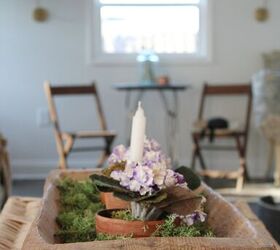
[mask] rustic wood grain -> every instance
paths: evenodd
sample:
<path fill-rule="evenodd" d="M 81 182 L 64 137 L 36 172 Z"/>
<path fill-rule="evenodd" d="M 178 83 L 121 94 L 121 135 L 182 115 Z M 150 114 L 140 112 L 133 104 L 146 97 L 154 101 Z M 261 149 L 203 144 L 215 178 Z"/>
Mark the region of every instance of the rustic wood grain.
<path fill-rule="evenodd" d="M 204 184 L 204 192 L 207 197 L 208 222 L 214 230 L 218 237 L 214 238 L 172 237 L 155 237 L 134 239 L 122 240 L 85 242 L 83 243 L 60 244 L 54 240 L 53 235 L 57 228 L 55 218 L 59 210 L 58 203 L 58 192 L 54 184 L 58 178 L 65 176 L 69 176 L 80 180 L 85 178 L 93 172 L 92 170 L 78 171 L 60 171 L 56 170 L 51 173 L 46 182 L 44 189 L 44 195 L 41 209 L 37 217 L 33 223 L 30 231 L 25 240 L 23 247 L 24 250 L 36 249 L 49 250 L 68 250 L 77 249 L 81 250 L 88 249 L 105 249 L 126 249 L 130 250 L 139 249 L 143 250 L 158 249 L 168 250 L 177 249 L 218 249 L 222 250 L 227 249 L 239 250 L 248 249 L 277 249 L 277 245 L 260 221 L 253 214 L 246 203 L 242 202 L 238 202 L 236 207 L 229 203 Z"/>

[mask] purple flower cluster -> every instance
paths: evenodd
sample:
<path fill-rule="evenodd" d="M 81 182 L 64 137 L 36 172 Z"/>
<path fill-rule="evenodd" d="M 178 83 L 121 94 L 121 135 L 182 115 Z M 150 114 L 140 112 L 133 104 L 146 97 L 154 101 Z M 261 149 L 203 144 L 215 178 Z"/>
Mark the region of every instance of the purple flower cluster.
<path fill-rule="evenodd" d="M 109 164 L 112 165 L 114 164 L 123 162 L 128 160 L 128 152 L 124 145 L 121 144 L 113 148 L 113 150 L 111 154 L 108 159 Z"/>
<path fill-rule="evenodd" d="M 198 210 L 195 211 L 191 214 L 184 216 L 180 216 L 180 218 L 183 222 L 184 223 L 188 225 L 189 226 L 190 226 L 196 223 L 200 222 L 204 222 L 206 219 L 207 214 L 202 211 Z"/>
<path fill-rule="evenodd" d="M 138 192 L 142 195 L 151 194 L 154 192 L 153 191 L 159 190 L 176 185 L 186 185 L 184 178 L 181 174 L 177 173 L 170 169 L 171 165 L 171 161 L 161 150 L 159 143 L 153 139 L 149 140 L 145 138 L 144 146 L 144 150 L 142 162 L 133 162 L 129 160 L 129 149 L 127 149 L 122 145 L 116 146 L 113 151 L 109 159 L 109 164 L 114 164 L 122 162 L 126 162 L 125 169 L 124 171 L 116 170 L 112 172 L 110 176 L 114 179 L 120 181 L 120 185 L 121 185 L 134 192 Z"/>

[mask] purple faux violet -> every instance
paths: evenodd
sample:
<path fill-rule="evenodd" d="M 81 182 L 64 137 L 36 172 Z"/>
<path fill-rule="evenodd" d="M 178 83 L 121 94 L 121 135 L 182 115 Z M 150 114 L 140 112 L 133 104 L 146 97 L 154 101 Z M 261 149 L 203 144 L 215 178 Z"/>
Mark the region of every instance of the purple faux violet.
<path fill-rule="evenodd" d="M 127 155 L 126 153 L 127 151 L 124 145 L 120 144 L 122 145 L 119 145 L 115 147 L 114 148 L 109 158 L 108 159 L 109 164 L 112 165 L 118 163 L 120 163 L 127 160 Z"/>
<path fill-rule="evenodd" d="M 177 181 L 177 184 L 182 184 L 186 183 L 184 176 L 182 174 L 178 173 L 175 172 L 174 175 Z"/>
<path fill-rule="evenodd" d="M 144 144 L 144 151 L 161 151 L 161 147 L 159 143 L 154 139 L 150 139 L 150 140 L 146 138 L 145 137 Z"/>
<path fill-rule="evenodd" d="M 191 214 L 184 216 L 180 216 L 180 217 L 184 223 L 188 225 L 189 226 L 190 226 L 196 223 L 200 222 L 204 222 L 206 219 L 207 214 L 199 210 L 197 210 L 195 211 Z"/>
<path fill-rule="evenodd" d="M 164 186 L 168 187 L 175 186 L 177 183 L 178 185 L 176 176 L 175 174 L 177 174 L 172 170 L 168 169 L 167 168 L 164 182 Z"/>
<path fill-rule="evenodd" d="M 161 151 L 159 143 L 153 139 L 151 140 L 145 139 L 144 146 L 143 158 L 141 162 L 133 162 L 129 160 L 129 149 L 127 149 L 122 145 L 115 147 L 109 159 L 110 164 L 124 162 L 126 163 L 124 171 L 118 170 L 112 171 L 110 176 L 114 179 L 119 181 L 122 186 L 134 192 L 138 192 L 142 195 L 150 194 L 155 191 L 159 190 L 176 185 L 181 185 L 188 186 L 181 174 L 177 173 L 170 169 L 171 165 L 170 159 Z"/>

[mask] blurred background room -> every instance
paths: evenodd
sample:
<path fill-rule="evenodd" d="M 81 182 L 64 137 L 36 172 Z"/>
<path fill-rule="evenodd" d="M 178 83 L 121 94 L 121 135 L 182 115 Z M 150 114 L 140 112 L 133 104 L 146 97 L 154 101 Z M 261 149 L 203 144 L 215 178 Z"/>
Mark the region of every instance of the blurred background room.
<path fill-rule="evenodd" d="M 0 0 L 0 181 L 0 207 L 10 197 L 42 197 L 44 182 L 50 171 L 59 168 L 80 169 L 106 166 L 106 161 L 113 147 L 120 144 L 129 145 L 132 116 L 140 100 L 147 119 L 146 135 L 155 139 L 161 144 L 163 151 L 170 156 L 173 166 L 187 165 L 200 173 L 204 181 L 230 201 L 242 199 L 249 203 L 254 212 L 261 218 L 275 238 L 280 241 L 280 228 L 274 225 L 280 220 L 280 62 L 280 1 L 276 0 L 78 0 Z M 268 210 L 268 215 L 262 217 Z"/>

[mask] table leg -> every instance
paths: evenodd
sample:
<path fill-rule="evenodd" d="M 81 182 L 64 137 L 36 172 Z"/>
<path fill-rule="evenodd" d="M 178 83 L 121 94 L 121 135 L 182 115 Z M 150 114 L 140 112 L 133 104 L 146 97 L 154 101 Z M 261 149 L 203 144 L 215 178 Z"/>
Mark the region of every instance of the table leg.
<path fill-rule="evenodd" d="M 166 134 L 167 136 L 167 142 L 168 152 L 171 159 L 174 165 L 178 164 L 177 163 L 176 148 L 178 123 L 177 125 L 178 104 L 178 101 L 177 92 L 173 90 L 173 106 L 168 104 L 168 100 L 163 91 L 159 91 L 160 95 L 167 117 L 167 130 L 168 130 Z"/>
<path fill-rule="evenodd" d="M 274 148 L 274 144 L 273 140 L 269 140 L 269 148 L 267 162 L 266 177 L 268 180 L 273 168 L 274 152 L 275 151 Z"/>
<path fill-rule="evenodd" d="M 174 139 L 173 140 L 173 144 L 172 146 L 173 150 L 174 164 L 177 164 L 178 162 L 177 144 L 177 136 L 179 128 L 178 118 L 179 108 L 178 92 L 177 91 L 173 91 L 173 100 L 174 104 L 172 118 L 171 116 L 172 128 L 172 135 Z"/>
<path fill-rule="evenodd" d="M 125 103 L 126 117 L 125 121 L 126 120 L 124 128 L 124 132 L 125 140 L 127 146 L 129 145 L 129 141 L 130 135 L 128 131 L 130 131 L 131 112 L 130 107 L 131 93 L 132 92 L 128 91 L 126 93 L 125 99 Z"/>
<path fill-rule="evenodd" d="M 276 142 L 274 147 L 275 153 L 275 167 L 274 178 L 274 182 L 276 186 L 280 186 L 280 143 Z"/>

